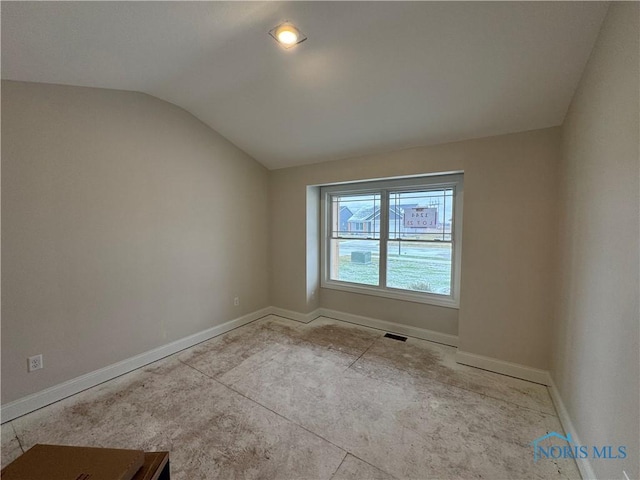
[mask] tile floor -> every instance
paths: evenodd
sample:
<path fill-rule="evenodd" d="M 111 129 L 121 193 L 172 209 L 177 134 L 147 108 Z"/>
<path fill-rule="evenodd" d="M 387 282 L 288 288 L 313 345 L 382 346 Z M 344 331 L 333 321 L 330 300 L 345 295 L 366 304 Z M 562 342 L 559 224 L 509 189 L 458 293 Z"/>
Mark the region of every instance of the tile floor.
<path fill-rule="evenodd" d="M 3 466 L 37 443 L 48 443 L 171 451 L 172 479 L 315 479 L 338 480 L 375 479 L 580 479 L 573 460 L 533 460 L 530 441 L 550 431 L 562 431 L 546 387 L 454 363 L 455 349 L 410 337 L 405 343 L 383 337 L 384 332 L 321 317 L 307 325 L 272 315 L 1 426 Z"/>

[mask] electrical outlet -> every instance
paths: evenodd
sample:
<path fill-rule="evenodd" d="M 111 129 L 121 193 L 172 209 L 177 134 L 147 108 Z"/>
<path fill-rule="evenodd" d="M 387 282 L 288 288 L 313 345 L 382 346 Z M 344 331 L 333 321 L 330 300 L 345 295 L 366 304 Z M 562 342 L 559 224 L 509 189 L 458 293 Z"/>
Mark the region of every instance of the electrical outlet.
<path fill-rule="evenodd" d="M 31 372 L 38 370 L 43 368 L 43 358 L 42 354 L 40 354 L 28 358 L 28 371 Z"/>
<path fill-rule="evenodd" d="M 238 306 L 240 305 L 240 301 L 239 297 L 235 296 L 237 297 L 234 297 L 234 306 Z"/>

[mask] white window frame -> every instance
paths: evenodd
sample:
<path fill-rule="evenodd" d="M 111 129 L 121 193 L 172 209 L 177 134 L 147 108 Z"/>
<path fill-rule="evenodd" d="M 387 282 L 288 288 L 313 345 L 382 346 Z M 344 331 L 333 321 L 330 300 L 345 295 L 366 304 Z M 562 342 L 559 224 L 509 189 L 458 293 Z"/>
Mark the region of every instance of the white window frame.
<path fill-rule="evenodd" d="M 459 309 L 462 240 L 463 174 L 448 174 L 398 179 L 382 180 L 323 186 L 321 190 L 321 287 L 331 289 L 446 307 Z M 441 188 L 453 188 L 453 221 L 451 237 L 452 250 L 451 283 L 451 292 L 449 296 L 425 292 L 418 292 L 388 287 L 385 286 L 387 265 L 386 254 L 389 230 L 388 213 L 388 191 L 419 190 L 434 190 Z M 331 209 L 329 204 L 332 195 L 366 194 L 367 193 L 381 193 L 380 262 L 380 286 L 372 286 L 330 279 L 330 250 L 331 234 L 330 215 Z"/>

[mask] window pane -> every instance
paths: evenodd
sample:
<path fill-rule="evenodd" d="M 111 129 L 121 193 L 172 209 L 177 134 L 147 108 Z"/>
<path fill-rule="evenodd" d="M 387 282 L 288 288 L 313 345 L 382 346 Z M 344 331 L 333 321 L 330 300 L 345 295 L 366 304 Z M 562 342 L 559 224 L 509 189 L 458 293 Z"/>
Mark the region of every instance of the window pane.
<path fill-rule="evenodd" d="M 331 238 L 380 238 L 380 194 L 361 194 L 357 195 L 331 195 Z"/>
<path fill-rule="evenodd" d="M 444 188 L 444 189 L 401 192 L 390 192 L 389 197 L 389 239 L 404 239 L 442 241 L 451 241 L 453 218 L 453 188 Z"/>
<path fill-rule="evenodd" d="M 375 240 L 348 239 L 346 240 L 330 240 L 329 268 L 330 274 L 330 279 L 360 284 L 379 286 L 379 241 Z"/>
<path fill-rule="evenodd" d="M 452 247 L 451 243 L 412 242 L 390 241 L 388 245 L 387 257 L 387 286 L 393 288 L 444 295 L 451 295 L 451 269 Z"/>

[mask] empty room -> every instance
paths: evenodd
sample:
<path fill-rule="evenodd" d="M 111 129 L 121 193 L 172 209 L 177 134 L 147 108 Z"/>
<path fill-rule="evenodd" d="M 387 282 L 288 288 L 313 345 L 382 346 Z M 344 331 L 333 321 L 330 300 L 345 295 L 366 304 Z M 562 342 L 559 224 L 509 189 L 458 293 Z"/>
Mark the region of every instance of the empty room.
<path fill-rule="evenodd" d="M 219 479 L 354 480 L 559 479 L 640 480 L 640 2 L 203 2 L 1 1 L 1 455 L 3 480 L 166 480 Z"/>

